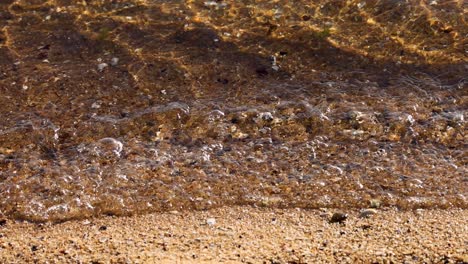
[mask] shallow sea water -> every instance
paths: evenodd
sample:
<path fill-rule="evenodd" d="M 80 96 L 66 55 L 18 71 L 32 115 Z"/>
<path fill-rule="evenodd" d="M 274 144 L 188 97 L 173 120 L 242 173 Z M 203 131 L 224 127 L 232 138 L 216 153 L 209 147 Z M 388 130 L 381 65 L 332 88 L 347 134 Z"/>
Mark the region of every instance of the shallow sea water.
<path fill-rule="evenodd" d="M 466 122 L 468 99 L 467 59 L 468 49 L 467 4 L 463 1 L 327 1 L 174 1 L 138 0 L 126 1 L 82 0 L 2 0 L 0 8 L 0 216 L 33 221 L 61 221 L 104 215 L 128 215 L 138 213 L 191 209 L 201 210 L 226 205 L 251 205 L 271 207 L 332 208 L 365 208 L 375 199 L 385 206 L 396 206 L 403 209 L 426 208 L 467 208 L 467 147 Z"/>

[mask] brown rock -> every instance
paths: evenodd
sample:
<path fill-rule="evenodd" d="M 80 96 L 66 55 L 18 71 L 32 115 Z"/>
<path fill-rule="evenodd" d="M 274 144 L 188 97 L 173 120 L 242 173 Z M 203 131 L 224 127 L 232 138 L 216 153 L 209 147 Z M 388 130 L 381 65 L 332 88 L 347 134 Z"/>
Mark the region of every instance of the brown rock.
<path fill-rule="evenodd" d="M 343 223 L 348 217 L 348 215 L 344 213 L 338 212 L 337 212 L 333 214 L 329 222 L 332 223 Z"/>

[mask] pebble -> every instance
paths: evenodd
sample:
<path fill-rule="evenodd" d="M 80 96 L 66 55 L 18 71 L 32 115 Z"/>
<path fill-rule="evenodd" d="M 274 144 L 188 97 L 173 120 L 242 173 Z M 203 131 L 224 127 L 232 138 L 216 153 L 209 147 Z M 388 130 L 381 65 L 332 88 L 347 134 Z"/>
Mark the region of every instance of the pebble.
<path fill-rule="evenodd" d="M 259 114 L 259 118 L 261 118 L 263 120 L 268 121 L 272 121 L 274 119 L 273 115 L 269 112 L 263 112 Z"/>
<path fill-rule="evenodd" d="M 120 155 L 123 149 L 123 143 L 113 138 L 103 138 L 98 141 L 100 150 L 104 153 L 108 153 L 111 152 L 115 154 L 116 156 L 120 157 Z"/>
<path fill-rule="evenodd" d="M 210 218 L 206 219 L 206 224 L 210 226 L 214 226 L 216 223 L 216 219 L 214 218 Z"/>
<path fill-rule="evenodd" d="M 343 223 L 348 217 L 348 215 L 344 213 L 338 212 L 337 212 L 333 214 L 329 222 L 332 223 Z"/>
<path fill-rule="evenodd" d="M 373 209 L 366 209 L 362 211 L 361 212 L 359 216 L 361 218 L 367 218 L 377 213 L 377 210 Z"/>
<path fill-rule="evenodd" d="M 381 205 L 381 201 L 377 199 L 371 199 L 370 202 L 370 208 L 379 208 Z"/>
<path fill-rule="evenodd" d="M 113 66 L 116 66 L 118 64 L 119 60 L 119 58 L 115 57 L 114 56 L 111 60 L 110 64 Z"/>
<path fill-rule="evenodd" d="M 99 65 L 97 66 L 99 71 L 103 71 L 104 69 L 104 68 L 108 67 L 108 64 L 106 63 L 99 63 L 101 64 L 97 64 Z"/>

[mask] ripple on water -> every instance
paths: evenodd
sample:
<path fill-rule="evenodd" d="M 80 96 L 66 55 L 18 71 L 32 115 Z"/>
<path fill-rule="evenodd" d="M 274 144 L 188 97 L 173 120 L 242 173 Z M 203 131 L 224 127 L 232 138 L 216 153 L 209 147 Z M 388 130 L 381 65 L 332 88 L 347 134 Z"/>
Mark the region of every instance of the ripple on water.
<path fill-rule="evenodd" d="M 455 14 L 463 14 L 456 1 L 428 5 L 414 2 L 395 4 L 390 1 L 370 3 L 321 1 L 296 1 L 294 7 L 285 1 L 185 2 L 176 1 L 115 3 L 111 1 L 89 1 L 85 4 L 59 2 L 30 5 L 16 1 L 11 6 L 1 5 L 0 10 L 12 17 L 0 35 L 1 51 L 7 50 L 7 56 L 0 55 L 0 154 L 0 214 L 12 218 L 36 221 L 59 221 L 103 215 L 118 215 L 187 209 L 205 209 L 225 205 L 317 208 L 322 207 L 361 208 L 377 200 L 383 206 L 397 206 L 404 209 L 466 207 L 466 134 L 465 55 L 460 48 L 466 27 Z M 401 17 L 421 17 L 408 22 Z"/>

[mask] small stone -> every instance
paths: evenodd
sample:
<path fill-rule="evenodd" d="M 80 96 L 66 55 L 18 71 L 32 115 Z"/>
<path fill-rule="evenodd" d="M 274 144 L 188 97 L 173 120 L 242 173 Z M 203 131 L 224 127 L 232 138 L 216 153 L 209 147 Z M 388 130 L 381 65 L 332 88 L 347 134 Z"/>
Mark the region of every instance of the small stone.
<path fill-rule="evenodd" d="M 348 217 L 348 215 L 344 213 L 338 212 L 337 212 L 333 214 L 329 222 L 332 223 L 343 223 Z"/>
<path fill-rule="evenodd" d="M 381 205 L 381 201 L 377 199 L 371 199 L 370 202 L 370 208 L 379 208 Z"/>
<path fill-rule="evenodd" d="M 416 214 L 414 215 L 421 216 L 422 216 L 424 212 L 424 209 L 420 208 L 418 209 L 416 209 L 414 213 Z"/>
<path fill-rule="evenodd" d="M 359 227 L 363 230 L 367 230 L 372 228 L 372 226 L 370 225 L 363 225 Z"/>
<path fill-rule="evenodd" d="M 209 218 L 206 220 L 206 224 L 210 226 L 214 226 L 216 223 L 216 222 L 215 218 Z"/>
<path fill-rule="evenodd" d="M 102 63 L 98 64 L 98 69 L 99 71 L 103 71 L 104 69 L 104 68 L 108 67 L 108 64 L 106 63 Z"/>
<path fill-rule="evenodd" d="M 114 56 L 111 60 L 110 64 L 113 66 L 116 66 L 118 64 L 119 60 L 119 58 L 115 57 Z"/>
<path fill-rule="evenodd" d="M 121 153 L 123 149 L 123 143 L 113 138 L 103 138 L 98 141 L 97 148 L 101 154 L 107 154 L 112 153 L 119 157 L 120 157 Z"/>
<path fill-rule="evenodd" d="M 359 216 L 361 218 L 367 218 L 377 213 L 377 210 L 373 209 L 366 209 L 362 211 L 361 212 Z"/>
<path fill-rule="evenodd" d="M 101 103 L 99 102 L 93 102 L 93 104 L 91 106 L 92 109 L 99 109 L 101 107 Z"/>
<path fill-rule="evenodd" d="M 259 114 L 259 118 L 265 121 L 272 121 L 274 119 L 273 115 L 269 112 L 263 112 Z"/>

